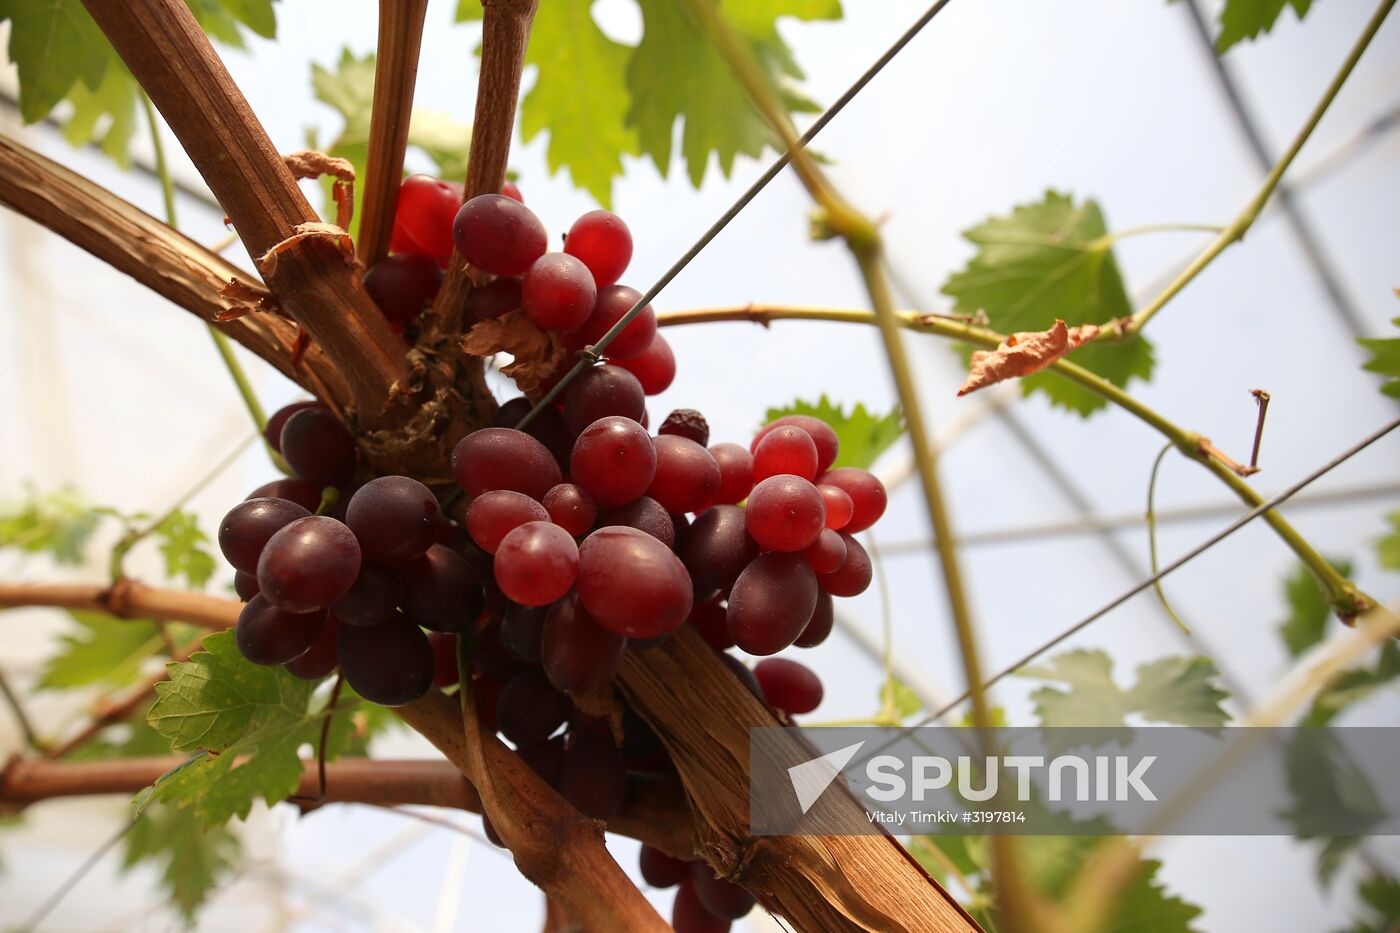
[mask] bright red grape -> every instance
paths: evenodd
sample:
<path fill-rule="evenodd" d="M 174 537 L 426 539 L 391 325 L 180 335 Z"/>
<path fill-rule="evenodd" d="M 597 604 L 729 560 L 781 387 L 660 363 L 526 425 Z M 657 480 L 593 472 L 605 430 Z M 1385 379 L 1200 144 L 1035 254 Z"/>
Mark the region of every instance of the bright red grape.
<path fill-rule="evenodd" d="M 287 612 L 308 613 L 326 609 L 350 589 L 359 573 L 361 558 L 360 547 L 350 529 L 335 519 L 323 516 L 309 516 L 295 520 L 275 533 L 262 550 L 257 567 L 259 591 L 270 603 Z"/>
<path fill-rule="evenodd" d="M 845 533 L 840 532 L 847 549 L 846 559 L 837 571 L 820 575 L 818 581 L 823 589 L 834 596 L 851 597 L 865 591 L 871 583 L 873 572 L 872 564 L 866 551 L 858 541 Z"/>
<path fill-rule="evenodd" d="M 753 452 L 753 475 L 756 482 L 775 475 L 790 474 L 811 481 L 816 475 L 818 456 L 815 444 L 806 432 L 794 426 L 788 425 L 778 427 L 766 433 Z"/>
<path fill-rule="evenodd" d="M 721 443 L 708 448 L 721 471 L 721 481 L 713 503 L 722 504 L 736 504 L 744 500 L 752 490 L 754 485 L 753 460 L 751 453 L 740 446 L 732 443 Z"/>
<path fill-rule="evenodd" d="M 685 567 L 672 551 L 654 537 L 636 529 L 621 527 L 605 527 L 591 534 L 580 547 L 578 593 L 586 609 L 604 628 L 627 637 L 646 639 L 669 633 L 681 625 L 689 613 L 692 602 L 691 582 Z"/>
<path fill-rule="evenodd" d="M 326 408 L 310 408 L 294 413 L 286 422 L 281 433 L 281 452 L 297 475 L 319 487 L 339 486 L 350 480 L 355 472 L 357 457 L 357 449 L 354 437 L 341 421 Z"/>
<path fill-rule="evenodd" d="M 693 580 L 696 593 L 702 595 L 715 592 L 728 593 L 741 573 L 759 554 L 759 546 L 747 531 L 744 510 L 732 505 L 719 505 L 706 510 L 696 518 L 679 553 Z"/>
<path fill-rule="evenodd" d="M 540 441 L 528 434 L 514 429 L 493 427 L 477 430 L 465 436 L 455 447 L 452 460 L 454 476 L 459 486 L 472 497 L 497 489 L 506 489 L 524 493 L 537 500 L 562 479 L 559 466 L 549 451 Z"/>
<path fill-rule="evenodd" d="M 854 503 L 850 495 L 843 488 L 825 483 L 820 483 L 817 487 L 823 498 L 826 518 L 825 524 L 828 529 L 837 530 L 844 529 L 849 523 L 854 513 Z"/>
<path fill-rule="evenodd" d="M 689 863 L 671 856 L 644 843 L 639 850 L 639 866 L 642 877 L 647 884 L 657 888 L 668 888 L 679 884 L 688 878 L 690 873 Z"/>
<path fill-rule="evenodd" d="M 434 544 L 423 555 L 400 567 L 402 609 L 415 624 L 440 632 L 461 632 L 473 624 L 484 607 L 485 598 L 480 577 L 466 558 L 446 546 Z"/>
<path fill-rule="evenodd" d="M 600 419 L 587 426 L 577 438 L 570 460 L 571 479 L 587 491 L 599 506 L 624 505 L 644 495 L 655 474 L 656 457 L 652 439 L 639 423 L 629 418 L 613 416 Z"/>
<path fill-rule="evenodd" d="M 225 515 L 218 533 L 218 543 L 223 555 L 235 569 L 247 573 L 256 573 L 258 559 L 268 540 L 279 530 L 297 519 L 308 516 L 312 513 L 296 503 L 280 498 L 257 498 L 245 500 L 237 505 Z"/>
<path fill-rule="evenodd" d="M 522 430 L 545 446 L 558 464 L 561 471 L 567 470 L 575 436 L 565 425 L 562 414 L 553 407 L 546 407 Z M 493 426 L 514 429 L 534 405 L 523 396 L 510 400 L 500 407 L 493 418 Z"/>
<path fill-rule="evenodd" d="M 845 491 L 853 501 L 853 515 L 841 529 L 845 534 L 853 534 L 870 528 L 884 513 L 887 503 L 887 494 L 882 482 L 872 474 L 859 468 L 847 467 L 834 470 L 821 477 L 820 483 L 835 486 Z"/>
<path fill-rule="evenodd" d="M 802 551 L 815 542 L 824 526 L 824 507 L 822 497 L 813 484 L 797 476 L 777 475 L 759 482 L 751 492 L 745 507 L 748 533 L 764 548 L 784 552 Z"/>
<path fill-rule="evenodd" d="M 547 253 L 534 261 L 524 274 L 521 285 L 522 305 L 538 329 L 553 331 L 570 331 L 582 325 L 590 315 L 597 296 L 595 283 L 587 267 L 578 259 L 566 253 Z"/>
<path fill-rule="evenodd" d="M 582 215 L 570 228 L 565 241 L 565 251 L 581 260 L 593 276 L 598 287 L 613 285 L 625 271 L 632 255 L 633 244 L 630 232 L 620 217 L 606 210 L 595 210 Z"/>
<path fill-rule="evenodd" d="M 581 696 L 596 694 L 607 686 L 619 668 L 627 643 L 625 638 L 602 627 L 591 617 L 575 595 L 570 595 L 554 604 L 550 609 L 543 629 L 540 656 L 544 672 L 555 688 L 567 694 Z"/>
<path fill-rule="evenodd" d="M 647 494 L 659 502 L 669 513 L 697 512 L 710 503 L 720 487 L 721 477 L 719 466 L 705 447 L 685 437 L 665 433 L 654 439 L 656 466 L 654 477 Z"/>
<path fill-rule="evenodd" d="M 566 346 L 574 351 L 596 344 L 642 297 L 641 293 L 627 286 L 615 284 L 600 288 L 591 315 L 581 327 L 566 338 Z M 648 348 L 656 335 L 656 320 L 654 310 L 648 304 L 601 352 L 610 357 L 620 359 L 640 354 Z"/>
<path fill-rule="evenodd" d="M 508 533 L 500 543 L 494 566 L 496 582 L 506 596 L 513 601 L 528 606 L 544 606 L 562 597 L 574 584 L 579 572 L 579 550 L 573 538 L 567 531 L 545 519 L 521 525 Z"/>
<path fill-rule="evenodd" d="M 514 200 L 524 203 L 523 196 L 516 184 L 510 180 L 506 180 L 503 184 L 501 194 Z"/>
<path fill-rule="evenodd" d="M 618 359 L 609 356 L 609 361 L 626 369 L 638 378 L 645 394 L 649 396 L 657 395 L 666 390 L 672 383 L 676 374 L 677 366 L 674 354 L 669 344 L 662 335 L 657 334 L 646 350 L 629 357 Z"/>
<path fill-rule="evenodd" d="M 417 247 L 415 251 L 424 253 L 436 259 L 442 259 L 451 255 L 453 244 L 452 227 L 463 197 L 462 186 L 421 174 L 413 174 L 404 179 L 400 187 L 396 206 L 394 226 L 400 245 Z"/>
<path fill-rule="evenodd" d="M 438 670 L 434 650 L 423 631 L 402 616 L 395 616 L 375 626 L 341 625 L 337 638 L 337 653 L 341 670 L 347 682 L 361 697 L 384 706 L 400 706 L 422 697 L 433 685 Z"/>
<path fill-rule="evenodd" d="M 772 655 L 792 644 L 809 623 L 815 609 L 818 590 L 816 576 L 801 554 L 773 553 L 762 554 L 741 573 L 730 594 L 728 605 L 728 622 L 730 633 L 738 647 L 752 655 Z"/>
<path fill-rule="evenodd" d="M 243 656 L 252 663 L 268 666 L 284 664 L 295 659 L 308 650 L 324 629 L 328 617 L 324 610 L 305 613 L 287 612 L 270 603 L 263 595 L 253 597 L 241 610 L 235 628 L 235 641 Z"/>
<path fill-rule="evenodd" d="M 503 538 L 514 529 L 528 522 L 549 520 L 549 514 L 543 505 L 522 493 L 509 490 L 494 490 L 482 494 L 472 501 L 466 514 L 465 525 L 474 542 L 489 554 L 495 554 Z"/>
<path fill-rule="evenodd" d="M 346 512 L 346 523 L 355 534 L 366 557 L 391 563 L 407 561 L 424 553 L 434 542 L 441 519 L 439 504 L 431 491 L 421 483 L 409 477 L 396 475 L 375 478 L 358 489 L 350 499 Z"/>
<path fill-rule="evenodd" d="M 774 420 L 760 430 L 751 443 L 750 452 L 756 451 L 758 445 L 768 433 L 778 427 L 787 426 L 798 427 L 810 435 L 818 451 L 818 473 L 827 470 L 835 460 L 839 450 L 839 440 L 835 432 L 829 425 L 817 418 L 806 415 L 788 415 Z"/>
<path fill-rule="evenodd" d="M 769 705 L 790 715 L 800 715 L 816 710 L 823 697 L 823 686 L 817 675 L 805 665 L 783 658 L 767 658 L 755 664 L 754 673 Z"/>
<path fill-rule="evenodd" d="M 623 526 L 638 529 L 656 538 L 668 547 L 675 549 L 676 529 L 673 517 L 657 502 L 649 497 L 644 496 L 626 505 L 607 508 L 599 513 L 597 522 L 600 527 L 611 526 Z"/>
<path fill-rule="evenodd" d="M 579 486 L 572 483 L 562 483 L 551 488 L 544 496 L 543 504 L 551 520 L 577 538 L 587 534 L 592 527 L 597 515 L 597 507 L 591 496 Z"/>
<path fill-rule="evenodd" d="M 402 253 L 385 257 L 373 265 L 364 276 L 365 289 L 385 317 L 394 322 L 403 323 L 416 319 L 432 301 L 440 287 L 442 279 L 441 270 L 433 257 L 415 253 Z"/>
<path fill-rule="evenodd" d="M 844 540 L 840 534 L 828 528 L 823 528 L 815 542 L 802 552 L 815 573 L 822 574 L 835 572 L 844 564 L 846 556 L 846 548 Z"/>
<path fill-rule="evenodd" d="M 547 250 L 547 237 L 545 228 L 536 215 L 520 202 L 502 195 L 487 194 L 474 197 L 460 206 L 450 228 L 458 251 L 466 261 L 480 270 L 495 275 L 521 275 Z"/>

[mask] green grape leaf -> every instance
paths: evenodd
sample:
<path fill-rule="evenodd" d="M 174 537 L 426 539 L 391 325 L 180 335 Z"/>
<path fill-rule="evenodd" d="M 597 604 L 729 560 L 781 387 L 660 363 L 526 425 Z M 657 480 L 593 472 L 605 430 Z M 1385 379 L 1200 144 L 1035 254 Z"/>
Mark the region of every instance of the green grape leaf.
<path fill-rule="evenodd" d="M 91 685 L 124 686 L 134 683 L 139 677 L 143 663 L 163 650 L 164 642 L 155 623 L 148 620 L 125 620 L 99 612 L 71 611 L 69 615 L 78 628 L 76 632 L 60 636 L 58 651 L 49 658 L 38 682 L 39 689 L 66 689 Z"/>
<path fill-rule="evenodd" d="M 1377 541 L 1377 554 L 1380 565 L 1386 569 L 1400 571 L 1400 509 L 1390 514 L 1387 518 L 1392 530 Z"/>
<path fill-rule="evenodd" d="M 1077 205 L 1071 196 L 1048 190 L 1043 201 L 1016 206 L 1008 217 L 991 217 L 962 234 L 979 249 L 965 268 L 952 274 L 941 289 L 955 300 L 954 312 L 969 315 L 984 313 L 992 328 L 1005 333 L 1046 331 L 1060 319 L 1070 326 L 1104 323 L 1130 315 L 1132 309 L 1100 207 L 1092 199 Z M 1088 344 L 1072 352 L 1070 360 L 1121 387 L 1133 379 L 1149 379 L 1154 363 L 1151 344 L 1141 336 L 1127 340 Z M 1023 394 L 1043 391 L 1051 403 L 1086 416 L 1106 406 L 1106 400 L 1052 372 L 1033 374 L 1022 379 Z"/>
<path fill-rule="evenodd" d="M 212 553 L 206 548 L 210 538 L 199 528 L 195 515 L 177 509 L 152 529 L 165 563 L 165 574 L 172 579 L 184 578 L 192 588 L 203 588 L 213 574 L 217 565 Z"/>
<path fill-rule="evenodd" d="M 192 924 L 196 914 L 219 883 L 229 877 L 238 864 L 242 851 L 238 837 L 227 826 L 203 827 L 192 812 L 172 806 L 158 805 L 147 808 L 124 838 L 122 872 L 148 864 L 160 871 L 160 884 L 187 924 Z"/>
<path fill-rule="evenodd" d="M 456 22 L 465 22 L 478 21 L 482 19 L 484 12 L 481 0 L 459 0 L 455 18 Z"/>
<path fill-rule="evenodd" d="M 1359 338 L 1357 342 L 1372 353 L 1372 359 L 1362 367 L 1366 370 L 1381 374 L 1385 380 L 1381 387 L 1381 392 L 1388 396 L 1400 398 L 1400 337 L 1395 338 Z M 1394 318 L 1391 322 L 1400 327 L 1400 318 Z"/>
<path fill-rule="evenodd" d="M 623 173 L 622 156 L 637 154 L 636 134 L 625 122 L 630 100 L 624 77 L 631 49 L 605 36 L 591 16 L 592 0 L 554 0 L 541 6 L 536 16 L 525 64 L 538 67 L 536 82 L 524 99 L 521 112 L 521 138 L 528 143 L 543 130 L 548 132 L 547 162 L 551 173 L 566 167 L 575 185 L 586 190 L 603 206 L 610 206 L 612 181 Z"/>
<path fill-rule="evenodd" d="M 1365 699 L 1400 676 L 1400 646 L 1393 640 L 1384 643 L 1374 667 L 1363 666 L 1347 671 L 1334 681 L 1315 698 L 1303 722 L 1304 726 L 1317 727 L 1328 725 L 1350 706 Z"/>
<path fill-rule="evenodd" d="M 90 89 L 80 82 L 73 86 L 68 96 L 73 108 L 72 114 L 62 128 L 63 137 L 74 147 L 93 142 L 122 169 L 130 167 L 130 142 L 137 129 L 137 109 L 139 89 L 134 78 L 121 62 L 113 60 L 96 89 Z"/>
<path fill-rule="evenodd" d="M 906 429 L 902 414 L 898 407 L 883 415 L 875 415 L 858 402 L 848 414 L 843 406 L 832 403 L 824 393 L 815 404 L 798 399 L 783 408 L 770 408 L 765 415 L 765 424 L 786 415 L 805 415 L 815 417 L 831 426 L 838 436 L 839 448 L 833 467 L 857 467 L 868 470 L 882 453 L 902 437 Z"/>
<path fill-rule="evenodd" d="M 879 699 L 881 710 L 889 709 L 902 720 L 922 710 L 923 705 L 914 690 L 891 672 L 881 686 Z"/>
<path fill-rule="evenodd" d="M 1387 875 L 1373 874 L 1358 882 L 1357 893 L 1363 909 L 1362 915 L 1357 917 L 1344 933 L 1391 933 L 1400 919 L 1400 879 Z"/>
<path fill-rule="evenodd" d="M 713 153 L 722 173 L 728 178 L 738 155 L 756 157 L 778 140 L 753 106 L 736 77 L 701 29 L 679 5 L 669 0 L 639 0 L 643 21 L 643 36 L 627 67 L 626 81 L 632 97 L 626 123 L 636 130 L 639 146 L 664 176 L 670 168 L 675 121 L 683 121 L 681 149 L 691 182 L 699 187 Z M 788 109 L 808 112 L 817 108 L 791 88 L 790 82 L 804 77 L 775 27 L 780 17 L 794 17 L 805 20 L 838 20 L 842 13 L 839 0 L 731 0 L 722 10 L 748 45 Z"/>
<path fill-rule="evenodd" d="M 241 27 L 246 27 L 263 38 L 272 39 L 276 34 L 276 15 L 272 0 L 185 0 L 204 31 L 210 38 L 232 48 L 245 48 L 246 42 Z"/>
<path fill-rule="evenodd" d="M 1279 627 L 1279 631 L 1288 649 L 1290 656 L 1295 658 L 1323 639 L 1332 611 L 1315 578 L 1307 568 L 1300 564 L 1285 582 L 1285 593 L 1289 608 L 1289 616 Z M 1349 561 L 1328 560 L 1343 577 L 1350 577 L 1353 567 Z"/>
<path fill-rule="evenodd" d="M 1113 662 L 1105 651 L 1080 649 L 1055 656 L 1046 665 L 1022 668 L 1017 675 L 1064 685 L 1068 690 L 1048 686 L 1037 689 L 1030 695 L 1042 726 L 1124 727 L 1128 716 L 1135 714 L 1147 720 L 1196 727 L 1222 726 L 1230 717 L 1219 704 L 1229 695 L 1214 684 L 1218 671 L 1207 659 L 1172 657 L 1160 659 L 1136 667 L 1137 681 L 1129 690 L 1119 687 L 1112 677 Z"/>
<path fill-rule="evenodd" d="M 1313 0 L 1226 0 L 1219 17 L 1220 31 L 1215 44 L 1216 54 L 1222 54 L 1241 41 L 1255 39 L 1271 30 L 1286 7 L 1291 7 L 1300 21 L 1304 19 L 1310 9 Z"/>
<path fill-rule="evenodd" d="M 138 813 L 151 802 L 162 801 L 189 808 L 205 827 L 221 825 L 234 817 L 245 818 L 257 797 L 274 804 L 295 793 L 304 765 L 297 751 L 303 745 L 318 746 L 322 722 L 321 711 L 313 706 L 314 683 L 296 678 L 280 667 L 253 666 L 238 652 L 232 631 L 206 635 L 202 650 L 186 661 L 169 665 L 169 680 L 156 686 L 157 698 L 147 715 L 148 724 L 171 741 L 175 751 L 197 752 L 192 758 L 168 772 L 134 800 Z M 333 717 L 326 757 L 333 758 L 348 744 L 351 732 L 350 717 L 342 713 Z"/>
<path fill-rule="evenodd" d="M 25 123 L 32 123 L 42 119 L 69 94 L 74 85 L 80 82 L 91 91 L 96 91 L 109 66 L 116 58 L 108 42 L 79 0 L 0 0 L 0 21 L 11 20 L 8 58 L 18 67 L 20 112 Z"/>
<path fill-rule="evenodd" d="M 45 554 L 61 565 L 79 566 L 83 563 L 85 546 L 104 517 L 110 514 L 109 510 L 95 508 L 72 489 L 64 487 L 43 494 L 29 487 L 24 501 L 0 507 L 0 548 L 9 547 L 33 554 Z"/>

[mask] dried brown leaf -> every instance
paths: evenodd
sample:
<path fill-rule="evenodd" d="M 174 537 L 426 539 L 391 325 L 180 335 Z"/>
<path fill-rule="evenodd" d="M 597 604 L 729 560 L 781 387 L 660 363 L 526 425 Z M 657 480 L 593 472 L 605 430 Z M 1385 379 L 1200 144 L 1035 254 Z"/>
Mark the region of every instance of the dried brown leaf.
<path fill-rule="evenodd" d="M 222 323 L 237 319 L 253 312 L 270 312 L 285 316 L 284 312 L 266 289 L 239 279 L 230 279 L 219 291 L 219 296 L 230 302 L 229 307 L 215 315 L 215 321 Z"/>
<path fill-rule="evenodd" d="M 1060 319 L 1049 330 L 1041 332 L 1022 332 L 1011 335 L 994 350 L 973 352 L 968 378 L 956 394 L 960 397 L 982 388 L 1010 379 L 1022 377 L 1046 368 L 1099 333 L 1099 326 L 1092 324 L 1080 325 L 1070 328 Z"/>
<path fill-rule="evenodd" d="M 341 226 L 320 222 L 308 222 L 296 225 L 293 229 L 293 235 L 276 244 L 256 261 L 265 280 L 275 277 L 279 255 L 302 242 L 313 239 L 331 239 L 342 254 L 347 264 L 354 268 L 359 265 L 351 237 Z"/>
<path fill-rule="evenodd" d="M 547 385 L 566 358 L 566 352 L 550 334 L 540 331 L 523 310 L 516 309 L 498 318 L 481 321 L 474 325 L 462 339 L 462 350 L 472 356 L 485 357 L 503 352 L 511 354 L 513 361 L 502 367 L 502 373 L 513 380 L 525 395 L 534 397 Z"/>
<path fill-rule="evenodd" d="M 337 225 L 347 230 L 353 216 L 353 184 L 355 180 L 355 171 L 351 162 L 343 158 L 335 157 L 316 151 L 300 151 L 284 155 L 283 160 L 296 179 L 315 179 L 329 174 L 337 179 L 331 187 L 337 206 Z"/>

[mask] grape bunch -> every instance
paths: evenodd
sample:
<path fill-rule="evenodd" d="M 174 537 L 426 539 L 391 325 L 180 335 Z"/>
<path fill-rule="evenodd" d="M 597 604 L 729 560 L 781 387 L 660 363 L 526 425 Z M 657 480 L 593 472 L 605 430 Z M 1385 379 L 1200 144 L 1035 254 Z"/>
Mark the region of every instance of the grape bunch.
<path fill-rule="evenodd" d="M 678 887 L 673 906 L 672 925 L 676 933 L 725 933 L 734 921 L 746 916 L 756 903 L 753 896 L 741 886 L 720 878 L 703 861 L 688 861 L 675 858 L 644 843 L 639 853 L 639 870 L 644 881 L 653 887 L 660 888 Z"/>

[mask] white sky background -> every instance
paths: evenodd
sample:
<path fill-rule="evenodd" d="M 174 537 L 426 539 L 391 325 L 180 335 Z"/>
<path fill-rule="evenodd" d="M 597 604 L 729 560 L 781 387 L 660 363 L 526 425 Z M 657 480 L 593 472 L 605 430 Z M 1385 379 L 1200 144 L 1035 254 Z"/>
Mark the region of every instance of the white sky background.
<path fill-rule="evenodd" d="M 1112 230 L 1153 222 L 1227 223 L 1259 183 L 1252 161 L 1218 92 L 1184 11 L 1155 0 L 965 0 L 953 4 L 818 140 L 837 184 L 868 213 L 887 216 L 886 238 L 896 270 L 930 309 L 947 310 L 936 289 L 972 252 L 957 231 L 1053 188 L 1099 199 Z M 94 500 L 127 509 L 162 509 L 251 431 L 201 324 L 34 225 L 4 213 L 0 230 L 0 497 L 70 481 Z M 1394 416 L 1281 222 L 1272 217 L 1226 254 L 1151 323 L 1158 374 L 1138 395 L 1176 421 L 1246 454 L 1255 414 L 1249 388 L 1273 393 L 1258 490 L 1272 494 Z M 245 837 L 256 868 L 204 913 L 204 928 L 537 930 L 543 900 L 499 853 L 472 842 L 462 867 L 455 834 L 368 809 L 338 807 L 298 821 L 287 807 L 258 815 Z M 654 419 L 677 405 L 702 408 L 717 440 L 746 441 L 767 407 L 821 394 L 887 409 L 894 397 L 874 329 L 781 322 L 768 331 L 742 323 L 668 330 L 682 368 L 673 388 L 650 405 Z M 864 307 L 863 290 L 842 247 L 807 240 L 809 201 L 790 174 L 777 180 L 655 303 L 660 310 L 759 302 Z M 999 668 L 1134 583 L 1099 540 L 1088 536 L 969 548 L 963 553 L 988 671 Z M 1169 579 L 1166 589 L 1202 641 L 1254 697 L 1274 686 L 1287 662 L 1274 629 L 1283 612 L 1280 581 L 1295 565 L 1273 533 L 1256 523 Z M 1312 853 L 1281 839 L 1180 839 L 1161 846 L 1171 887 L 1207 909 L 1203 929 L 1326 930 L 1349 901 L 1345 880 L 1330 902 L 1311 885 Z M 1373 334 L 1396 314 L 1400 135 L 1393 134 L 1299 198 Z M 302 149 L 308 124 L 333 138 L 339 117 L 311 99 L 309 65 L 374 48 L 375 3 L 279 3 L 280 41 L 226 60 L 280 150 Z M 1299 27 L 1286 12 L 1273 36 L 1229 55 L 1274 152 L 1292 137 L 1373 9 L 1362 0 L 1327 0 Z M 1015 413 L 1103 514 L 1139 513 L 1159 436 L 1117 410 L 1084 421 L 1028 400 Z M 1074 512 L 998 421 L 986 419 L 946 455 L 945 479 L 961 532 L 1074 518 Z M 695 192 L 678 164 L 668 181 L 637 160 L 614 193 L 638 243 L 628 282 L 649 285 L 764 167 L 751 161 Z M 35 807 L 27 829 L 4 834 L 0 926 L 21 921 L 120 821 L 124 802 L 112 799 Z M 818 102 L 830 102 L 923 8 L 916 1 L 849 2 L 844 23 L 785 27 Z M 896 655 L 946 695 L 964 688 L 939 581 L 928 554 L 888 557 Z M 1400 85 L 1400 25 L 1391 18 L 1297 164 L 1302 170 L 1396 103 Z M 46 929 L 168 929 L 148 872 L 120 879 L 108 858 L 50 919 Z M 1323 553 L 1355 558 L 1360 585 L 1384 599 L 1400 596 L 1400 578 L 1377 572 L 1371 546 L 1396 498 L 1289 513 Z M 474 90 L 473 30 L 451 26 L 454 0 L 431 5 L 417 103 L 469 119 Z M 1124 678 L 1135 663 L 1187 650 L 1151 597 L 1139 597 L 1065 646 L 1108 648 Z M 880 668 L 839 633 L 819 649 L 794 655 L 820 672 L 828 690 L 820 719 L 869 715 L 875 707 Z M 592 204 L 562 176 L 548 177 L 542 138 L 512 155 L 527 201 L 556 234 Z M 978 403 L 954 398 L 961 364 L 940 340 L 908 337 L 932 422 L 947 426 Z M 37 129 L 21 138 L 159 216 L 157 185 Z M 7 613 L 0 665 L 26 683 L 63 625 L 55 612 Z M 1205 239 L 1185 233 L 1128 239 L 1117 250 L 1131 289 L 1141 290 Z M 209 532 L 227 507 L 274 473 L 255 449 L 193 501 Z M 1389 438 L 1319 483 L 1317 490 L 1395 480 L 1400 438 Z M 1160 507 L 1229 500 L 1202 470 L 1172 458 L 1159 485 Z M 886 544 L 927 534 L 917 491 L 906 485 L 877 529 Z M 1173 558 L 1228 522 L 1223 518 L 1163 528 L 1163 559 Z M 205 243 L 222 237 L 221 217 L 182 199 L 182 228 Z M 602 0 L 597 11 L 614 35 L 631 42 L 639 27 L 623 0 Z M 269 409 L 296 393 L 276 372 L 249 362 Z M 868 633 L 880 631 L 875 588 L 843 606 Z M 377 869 L 310 909 L 307 892 L 340 882 L 364 858 Z M 1012 681 L 995 692 L 1017 722 L 1028 717 L 1027 686 Z M 5 560 L 4 578 L 53 579 L 53 568 Z M 1356 723 L 1394 723 L 1393 696 L 1356 714 Z M 35 713 L 55 728 L 72 706 L 41 696 Z M 8 716 L 0 716 L 0 758 L 19 744 Z M 1145 565 L 1145 535 L 1135 528 L 1119 537 Z M 387 743 L 384 754 L 429 754 L 407 737 Z M 635 867 L 635 845 L 613 839 L 620 862 Z M 406 833 L 405 850 L 391 858 L 375 851 Z M 1375 850 L 1400 864 L 1400 846 L 1380 839 Z M 74 579 L 99 579 L 101 560 Z"/>

